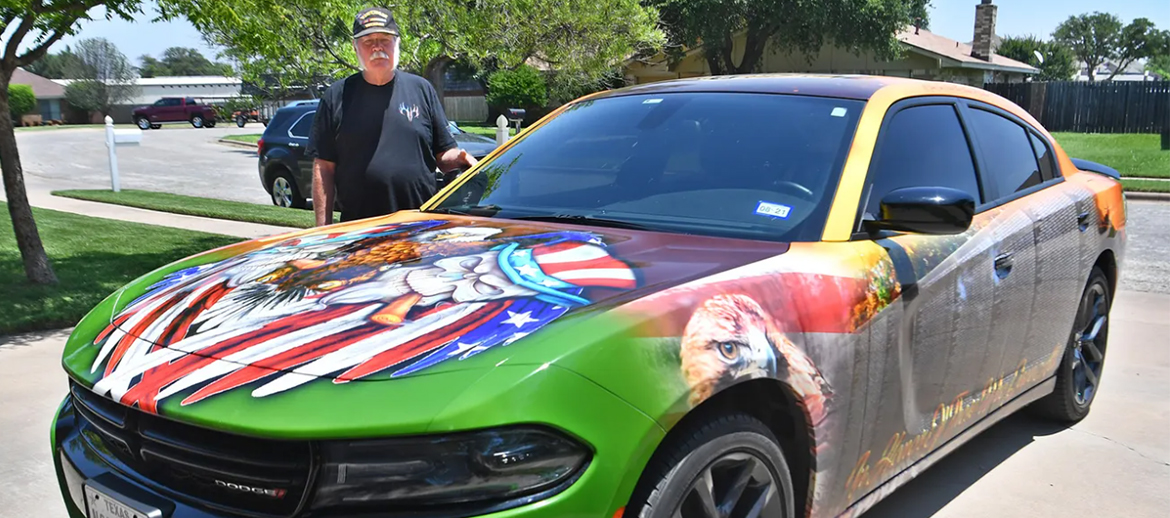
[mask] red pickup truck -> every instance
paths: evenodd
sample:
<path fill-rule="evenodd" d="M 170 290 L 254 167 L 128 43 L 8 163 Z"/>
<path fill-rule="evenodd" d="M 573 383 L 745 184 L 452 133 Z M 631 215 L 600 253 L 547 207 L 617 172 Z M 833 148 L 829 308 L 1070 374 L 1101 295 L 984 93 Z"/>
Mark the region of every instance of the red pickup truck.
<path fill-rule="evenodd" d="M 143 130 L 160 128 L 162 124 L 179 123 L 189 123 L 196 128 L 209 127 L 214 127 L 216 123 L 216 112 L 210 105 L 197 103 L 194 98 L 172 97 L 163 97 L 150 106 L 141 107 L 134 110 L 132 117 L 135 124 Z"/>

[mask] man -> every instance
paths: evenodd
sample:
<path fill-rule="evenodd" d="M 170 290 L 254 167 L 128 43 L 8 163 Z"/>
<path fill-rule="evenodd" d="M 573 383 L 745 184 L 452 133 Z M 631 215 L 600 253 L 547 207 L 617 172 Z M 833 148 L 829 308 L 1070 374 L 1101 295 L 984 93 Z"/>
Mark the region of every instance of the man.
<path fill-rule="evenodd" d="M 331 85 L 321 97 L 306 153 L 314 158 L 312 198 L 318 226 L 331 224 L 335 198 L 341 202 L 341 222 L 388 214 L 400 210 L 416 209 L 436 192 L 436 170 L 449 171 L 474 166 L 475 159 L 457 146 L 447 127 L 448 123 L 437 92 L 425 79 L 396 69 L 399 63 L 399 29 L 389 10 L 384 8 L 366 8 L 356 16 L 353 26 L 354 46 L 362 71 Z"/>

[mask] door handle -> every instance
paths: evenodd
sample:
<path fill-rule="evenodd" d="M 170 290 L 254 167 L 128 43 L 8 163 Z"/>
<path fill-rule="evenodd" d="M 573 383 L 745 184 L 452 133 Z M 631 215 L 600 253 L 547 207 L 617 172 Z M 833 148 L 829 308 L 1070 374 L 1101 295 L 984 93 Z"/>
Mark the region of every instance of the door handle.
<path fill-rule="evenodd" d="M 1012 253 L 1008 252 L 999 255 L 995 258 L 994 263 L 995 271 L 998 278 L 1002 280 L 1010 274 L 1012 267 Z"/>
<path fill-rule="evenodd" d="M 1089 223 L 1090 213 L 1086 211 L 1079 214 L 1077 218 L 1078 223 L 1078 227 L 1081 232 L 1085 232 L 1089 227 Z"/>

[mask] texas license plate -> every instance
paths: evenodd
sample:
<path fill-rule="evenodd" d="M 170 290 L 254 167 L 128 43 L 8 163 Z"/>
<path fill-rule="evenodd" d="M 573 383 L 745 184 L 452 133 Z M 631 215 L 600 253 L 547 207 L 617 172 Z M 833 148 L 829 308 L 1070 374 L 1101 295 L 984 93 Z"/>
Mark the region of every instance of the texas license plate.
<path fill-rule="evenodd" d="M 156 518 L 161 514 L 156 511 L 142 511 L 120 500 L 115 496 L 111 496 L 109 492 L 96 489 L 92 486 L 87 484 L 84 488 L 88 510 L 88 518 Z"/>

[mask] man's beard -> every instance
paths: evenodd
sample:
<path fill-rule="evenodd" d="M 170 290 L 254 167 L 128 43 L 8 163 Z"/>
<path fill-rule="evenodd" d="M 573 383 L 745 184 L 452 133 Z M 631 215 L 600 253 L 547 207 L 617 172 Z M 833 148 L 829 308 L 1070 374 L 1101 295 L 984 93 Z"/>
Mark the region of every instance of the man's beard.
<path fill-rule="evenodd" d="M 400 52 L 399 43 L 395 42 L 393 46 L 393 54 L 388 54 L 383 51 L 378 51 L 370 56 L 371 60 L 379 58 L 389 59 L 391 62 L 391 69 L 396 69 L 399 63 Z M 355 45 L 355 53 L 359 62 L 359 68 L 364 71 L 369 69 L 368 63 L 364 60 Z"/>

